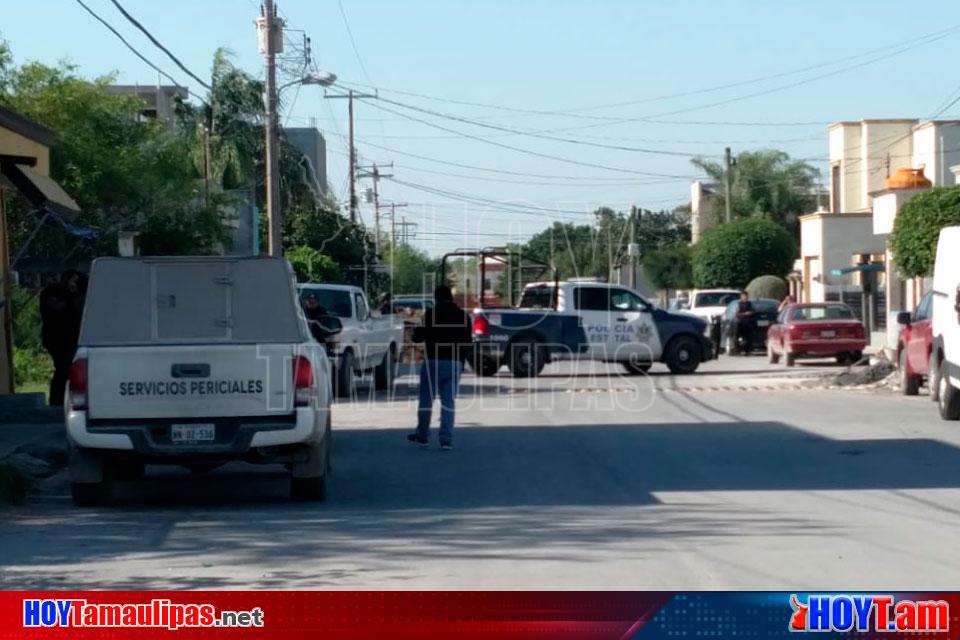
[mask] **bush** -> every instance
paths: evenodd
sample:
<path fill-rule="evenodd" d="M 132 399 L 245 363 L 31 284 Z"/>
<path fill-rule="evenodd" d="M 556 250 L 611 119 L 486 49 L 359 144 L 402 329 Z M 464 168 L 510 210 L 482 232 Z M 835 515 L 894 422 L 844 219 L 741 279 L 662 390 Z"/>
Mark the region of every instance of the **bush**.
<path fill-rule="evenodd" d="M 691 251 L 689 245 L 675 245 L 650 252 L 644 256 L 642 263 L 644 271 L 652 283 L 660 289 L 687 289 L 692 287 L 693 279 L 691 261 Z"/>
<path fill-rule="evenodd" d="M 952 187 L 937 187 L 918 194 L 901 208 L 895 220 L 894 227 L 890 237 L 890 245 L 900 273 L 906 277 L 928 276 L 932 273 L 939 233 L 943 227 L 960 224 L 960 186 Z"/>
<path fill-rule="evenodd" d="M 702 288 L 715 287 L 727 287 L 742 288 L 753 279 L 764 274 L 784 276 L 792 269 L 797 252 L 794 237 L 780 224 L 764 218 L 750 218 L 724 224 L 708 231 L 703 239 L 693 249 L 692 269 L 695 286 Z"/>
<path fill-rule="evenodd" d="M 14 340 L 13 364 L 15 387 L 46 385 L 49 381 L 53 371 L 52 362 L 42 346 L 38 296 L 31 291 L 15 287 L 12 293 L 12 301 Z"/>
<path fill-rule="evenodd" d="M 766 298 L 776 300 L 781 300 L 786 297 L 789 289 L 787 282 L 781 277 L 769 275 L 764 275 L 753 279 L 747 286 L 746 289 L 752 299 Z"/>

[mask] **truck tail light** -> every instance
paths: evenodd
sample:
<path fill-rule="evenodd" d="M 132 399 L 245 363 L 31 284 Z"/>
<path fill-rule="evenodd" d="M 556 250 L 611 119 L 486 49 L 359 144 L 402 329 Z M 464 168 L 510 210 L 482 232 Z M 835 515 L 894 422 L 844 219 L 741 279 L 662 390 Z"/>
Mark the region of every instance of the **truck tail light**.
<path fill-rule="evenodd" d="M 82 358 L 73 362 L 69 371 L 69 387 L 71 408 L 74 410 L 83 410 L 87 408 L 88 396 L 88 361 Z"/>
<path fill-rule="evenodd" d="M 477 315 L 473 321 L 473 335 L 479 337 L 484 337 L 489 334 L 490 324 L 488 319 L 482 315 Z"/>
<path fill-rule="evenodd" d="M 294 402 L 295 407 L 309 406 L 315 394 L 315 389 L 312 362 L 304 356 L 300 355 L 295 357 L 293 364 L 293 374 L 295 395 Z"/>

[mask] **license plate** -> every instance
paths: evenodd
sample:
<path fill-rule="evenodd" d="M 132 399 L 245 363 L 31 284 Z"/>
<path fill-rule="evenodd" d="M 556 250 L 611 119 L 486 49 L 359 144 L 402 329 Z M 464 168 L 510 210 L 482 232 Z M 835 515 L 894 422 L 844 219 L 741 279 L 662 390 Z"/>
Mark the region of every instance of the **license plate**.
<path fill-rule="evenodd" d="M 832 338 L 836 336 L 836 331 L 832 330 L 825 330 L 820 332 L 821 337 L 826 338 Z"/>
<path fill-rule="evenodd" d="M 213 442 L 215 439 L 215 425 L 211 424 L 173 424 L 171 427 L 171 441 L 175 444 L 190 444 L 204 442 Z"/>
<path fill-rule="evenodd" d="M 770 321 L 768 320 L 758 320 L 757 325 L 757 326 L 762 327 L 766 327 L 770 325 Z"/>

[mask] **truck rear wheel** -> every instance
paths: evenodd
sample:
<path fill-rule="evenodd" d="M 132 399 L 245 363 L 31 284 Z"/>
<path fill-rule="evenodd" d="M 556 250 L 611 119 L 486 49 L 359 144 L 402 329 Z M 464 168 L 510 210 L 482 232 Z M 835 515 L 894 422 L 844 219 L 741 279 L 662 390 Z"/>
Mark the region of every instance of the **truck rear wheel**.
<path fill-rule="evenodd" d="M 374 373 L 374 385 L 376 390 L 385 391 L 389 391 L 393 388 L 396 370 L 396 366 L 395 349 L 391 346 L 385 355 L 381 364 L 376 367 Z"/>
<path fill-rule="evenodd" d="M 341 355 L 339 363 L 336 368 L 335 385 L 335 392 L 338 397 L 345 398 L 349 398 L 353 396 L 355 381 L 354 361 L 353 352 L 348 349 Z"/>
<path fill-rule="evenodd" d="M 110 494 L 110 484 L 106 481 L 85 483 L 75 482 L 71 482 L 71 496 L 75 505 L 81 507 L 89 507 L 100 506 L 104 504 L 109 500 Z"/>
<path fill-rule="evenodd" d="M 694 373 L 702 361 L 702 353 L 700 344 L 693 336 L 682 335 L 670 341 L 667 347 L 664 360 L 672 374 L 687 374 Z"/>
<path fill-rule="evenodd" d="M 509 367 L 514 377 L 523 378 L 537 377 L 542 371 L 546 363 L 545 349 L 540 341 L 535 338 L 511 344 Z"/>
<path fill-rule="evenodd" d="M 303 502 L 320 502 L 326 499 L 326 492 L 327 478 L 331 469 L 330 461 L 332 446 L 332 431 L 330 418 L 328 416 L 323 439 L 318 443 L 312 443 L 306 447 L 307 453 L 306 458 L 292 464 L 291 470 L 290 493 L 292 501 Z"/>

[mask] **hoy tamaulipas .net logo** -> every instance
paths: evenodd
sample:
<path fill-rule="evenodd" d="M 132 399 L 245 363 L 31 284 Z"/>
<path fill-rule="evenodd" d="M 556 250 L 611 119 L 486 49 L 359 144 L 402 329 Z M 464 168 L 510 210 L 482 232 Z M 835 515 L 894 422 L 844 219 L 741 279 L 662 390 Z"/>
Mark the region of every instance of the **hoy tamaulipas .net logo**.
<path fill-rule="evenodd" d="M 950 627 L 949 603 L 942 600 L 925 600 L 899 599 L 893 595 L 810 594 L 804 598 L 794 594 L 789 598 L 793 611 L 788 628 L 792 632 L 948 632 Z"/>

